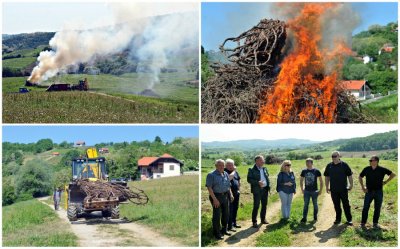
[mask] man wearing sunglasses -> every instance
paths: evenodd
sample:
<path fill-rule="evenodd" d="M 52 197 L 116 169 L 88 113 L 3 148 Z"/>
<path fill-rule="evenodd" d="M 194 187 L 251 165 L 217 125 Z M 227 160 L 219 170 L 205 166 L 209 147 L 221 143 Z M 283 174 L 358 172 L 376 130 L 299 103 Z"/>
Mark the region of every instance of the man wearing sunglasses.
<path fill-rule="evenodd" d="M 380 212 L 383 200 L 383 185 L 385 185 L 397 175 L 386 168 L 379 166 L 379 156 L 372 156 L 369 161 L 370 162 L 370 166 L 364 168 L 359 177 L 359 181 L 363 191 L 365 193 L 364 204 L 362 213 L 361 228 L 365 228 L 366 223 L 371 202 L 374 201 L 373 228 L 379 228 L 378 222 L 380 216 Z M 366 177 L 366 189 L 364 185 L 363 177 Z M 385 175 L 390 176 L 385 182 L 384 179 Z"/>
<path fill-rule="evenodd" d="M 327 165 L 324 173 L 325 179 L 326 190 L 329 195 L 330 193 L 333 202 L 336 214 L 336 218 L 334 224 L 337 225 L 341 223 L 341 219 L 342 213 L 341 203 L 342 203 L 345 214 L 347 220 L 346 225 L 353 226 L 352 219 L 351 210 L 348 197 L 348 191 L 352 190 L 353 184 L 352 172 L 349 166 L 346 162 L 340 160 L 340 153 L 337 151 L 332 152 L 332 153 L 332 162 Z"/>

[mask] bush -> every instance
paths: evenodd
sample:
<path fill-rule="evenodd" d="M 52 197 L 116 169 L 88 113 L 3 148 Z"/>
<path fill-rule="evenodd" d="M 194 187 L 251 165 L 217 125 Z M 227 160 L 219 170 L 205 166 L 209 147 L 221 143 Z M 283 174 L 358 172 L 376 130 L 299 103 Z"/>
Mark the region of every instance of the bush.
<path fill-rule="evenodd" d="M 24 195 L 33 197 L 37 197 L 44 196 L 49 194 L 51 189 L 51 184 L 49 180 L 51 177 L 50 167 L 45 161 L 37 159 L 29 161 L 24 165 L 21 168 L 18 172 L 15 179 L 15 184 L 16 192 L 19 198 Z"/>
<path fill-rule="evenodd" d="M 3 176 L 2 187 L 2 205 L 4 206 L 13 204 L 16 200 L 17 197 L 16 197 L 14 184 L 12 182 L 10 178 L 4 178 Z"/>

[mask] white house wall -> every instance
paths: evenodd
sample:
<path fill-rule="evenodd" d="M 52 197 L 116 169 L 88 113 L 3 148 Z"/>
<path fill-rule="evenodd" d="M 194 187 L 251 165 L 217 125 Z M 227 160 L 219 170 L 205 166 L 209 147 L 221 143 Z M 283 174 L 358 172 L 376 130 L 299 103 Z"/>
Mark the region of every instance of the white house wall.
<path fill-rule="evenodd" d="M 180 165 L 179 163 L 167 162 L 165 163 L 163 163 L 163 172 L 165 173 L 154 173 L 153 175 L 153 179 L 161 178 L 164 177 L 179 176 L 181 172 L 180 171 Z M 172 165 L 174 166 L 173 168 L 175 169 L 171 170 L 170 171 L 170 166 Z"/>

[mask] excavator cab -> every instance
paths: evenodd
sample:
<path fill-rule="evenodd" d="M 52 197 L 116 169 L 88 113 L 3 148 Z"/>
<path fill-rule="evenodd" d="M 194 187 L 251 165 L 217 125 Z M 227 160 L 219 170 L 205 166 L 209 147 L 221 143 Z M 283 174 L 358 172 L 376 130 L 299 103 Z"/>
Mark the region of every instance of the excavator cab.
<path fill-rule="evenodd" d="M 72 174 L 73 180 L 80 179 L 89 179 L 89 181 L 95 181 L 100 180 L 107 181 L 108 177 L 106 170 L 106 161 L 104 157 L 99 157 L 97 158 L 77 158 L 72 160 Z"/>

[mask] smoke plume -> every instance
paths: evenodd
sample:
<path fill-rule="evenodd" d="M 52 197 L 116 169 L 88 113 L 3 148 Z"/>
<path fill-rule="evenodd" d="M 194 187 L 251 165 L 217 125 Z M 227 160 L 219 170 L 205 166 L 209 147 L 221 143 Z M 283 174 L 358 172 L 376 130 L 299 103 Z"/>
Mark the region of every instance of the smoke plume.
<path fill-rule="evenodd" d="M 84 28 L 71 30 L 72 29 L 64 29 L 56 33 L 49 43 L 52 51 L 42 51 L 37 59 L 38 63 L 27 80 L 39 83 L 64 71 L 70 66 L 90 62 L 97 56 L 105 56 L 122 51 L 135 45 L 132 42 L 133 38 L 143 36 L 144 43 L 138 48 L 133 46 L 131 50 L 138 50 L 141 59 L 146 59 L 151 61 L 151 69 L 154 74 L 154 81 L 157 81 L 159 70 L 167 64 L 168 60 L 168 55 L 180 49 L 187 44 L 197 47 L 199 44 L 192 42 L 197 40 L 198 27 L 197 20 L 197 5 L 184 3 L 171 4 L 155 3 L 114 3 L 109 5 L 113 12 L 114 19 L 112 23 L 102 28 L 86 30 Z M 155 15 L 162 15 L 162 18 L 156 18 Z M 193 13 L 187 15 L 187 11 L 192 11 Z M 161 21 L 156 21 L 152 19 L 163 20 Z"/>

